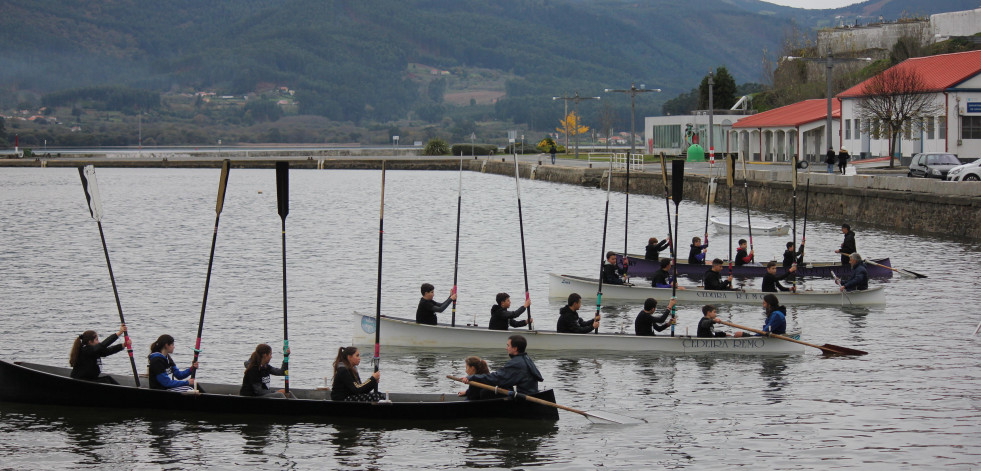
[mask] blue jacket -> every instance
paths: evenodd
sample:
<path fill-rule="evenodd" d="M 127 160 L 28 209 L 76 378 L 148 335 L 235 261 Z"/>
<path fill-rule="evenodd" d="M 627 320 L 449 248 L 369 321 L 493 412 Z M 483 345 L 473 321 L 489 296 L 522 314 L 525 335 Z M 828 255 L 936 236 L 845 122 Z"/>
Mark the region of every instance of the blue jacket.
<path fill-rule="evenodd" d="M 191 374 L 191 368 L 180 370 L 169 355 L 164 355 L 158 352 L 155 352 L 149 355 L 148 375 L 150 384 L 150 389 L 169 389 L 181 386 L 189 386 L 189 382 L 182 380 Z"/>
<path fill-rule="evenodd" d="M 863 290 L 868 290 L 868 272 L 863 261 L 863 263 L 859 263 L 854 267 L 851 278 L 846 282 L 843 285 L 846 291 Z"/>
<path fill-rule="evenodd" d="M 769 333 L 782 335 L 786 333 L 786 324 L 785 313 L 786 309 L 784 306 L 780 306 L 771 312 L 762 330 Z"/>
<path fill-rule="evenodd" d="M 543 381 L 543 377 L 526 352 L 515 355 L 500 369 L 488 374 L 471 375 L 468 379 L 510 390 L 513 386 L 517 386 L 518 392 L 526 394 L 538 393 L 538 382 Z"/>

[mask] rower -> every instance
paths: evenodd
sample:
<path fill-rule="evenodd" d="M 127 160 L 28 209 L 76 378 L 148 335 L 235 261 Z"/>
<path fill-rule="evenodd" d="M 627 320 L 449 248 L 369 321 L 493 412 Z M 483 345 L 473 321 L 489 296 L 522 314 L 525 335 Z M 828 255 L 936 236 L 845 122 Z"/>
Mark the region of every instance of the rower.
<path fill-rule="evenodd" d="M 697 329 L 697 337 L 703 338 L 724 337 L 728 335 L 724 332 L 717 332 L 713 329 L 716 322 L 717 312 L 717 308 L 712 305 L 706 305 L 702 307 L 703 314 L 703 318 L 699 321 Z"/>
<path fill-rule="evenodd" d="M 670 244 L 670 238 L 666 238 L 660 242 L 654 237 L 650 237 L 648 244 L 645 248 L 645 260 L 658 261 L 660 252 L 668 248 Z"/>
<path fill-rule="evenodd" d="M 735 265 L 740 266 L 748 264 L 754 261 L 754 251 L 752 250 L 747 251 L 747 241 L 744 239 L 740 239 L 738 242 L 738 247 L 735 259 Z"/>
<path fill-rule="evenodd" d="M 422 297 L 417 308 L 416 318 L 416 322 L 420 324 L 437 325 L 437 318 L 436 313 L 441 313 L 449 306 L 451 302 L 457 299 L 456 291 L 451 291 L 450 296 L 441 304 L 433 301 L 435 290 L 434 286 L 429 283 L 423 283 L 421 286 Z"/>
<path fill-rule="evenodd" d="M 626 257 L 623 257 L 623 267 L 617 267 L 616 253 L 610 250 L 606 255 L 606 263 L 604 264 L 602 273 L 603 279 L 603 283 L 614 285 L 625 285 L 623 278 L 626 275 L 628 262 Z"/>
<path fill-rule="evenodd" d="M 777 263 L 774 261 L 769 261 L 766 266 L 766 273 L 764 276 L 762 283 L 762 292 L 792 291 L 793 288 L 783 286 L 778 282 L 787 278 L 796 271 L 796 266 L 791 266 L 783 275 L 777 276 Z"/>
<path fill-rule="evenodd" d="M 692 239 L 688 261 L 689 264 L 703 265 L 705 262 L 705 258 L 707 254 L 708 242 L 701 244 L 701 239 L 697 236 Z"/>
<path fill-rule="evenodd" d="M 506 310 L 511 306 L 510 296 L 506 293 L 497 293 L 496 299 L 497 303 L 491 308 L 491 317 L 488 328 L 491 330 L 508 330 L 509 325 L 516 328 L 523 327 L 532 323 L 531 319 L 517 321 L 516 318 L 523 314 L 530 305 L 530 299 L 526 299 L 524 305 L 513 311 Z"/>
<path fill-rule="evenodd" d="M 723 261 L 718 258 L 713 260 L 711 269 L 706 272 L 704 279 L 704 286 L 705 290 L 733 290 L 732 283 L 733 276 L 731 272 L 725 281 L 721 281 L 721 272 L 723 265 Z"/>
<path fill-rule="evenodd" d="M 846 223 L 841 225 L 841 231 L 844 235 L 844 239 L 839 249 L 834 252 L 841 254 L 841 263 L 843 266 L 850 263 L 849 256 L 848 254 L 853 254 L 857 251 L 854 231 L 850 230 L 850 225 Z"/>
<path fill-rule="evenodd" d="M 852 253 L 849 257 L 849 263 L 852 268 L 851 278 L 844 282 L 838 282 L 841 284 L 840 291 L 846 291 L 850 292 L 856 290 L 868 290 L 868 272 L 860 255 L 856 253 Z"/>
<path fill-rule="evenodd" d="M 779 304 L 778 298 L 774 294 L 770 293 L 765 295 L 763 299 L 763 305 L 767 319 L 766 323 L 761 330 L 767 335 L 772 334 L 782 335 L 786 333 L 786 315 L 787 309 L 783 306 Z M 748 332 L 739 331 L 732 336 L 739 337 L 751 336 Z M 758 337 L 761 334 L 751 334 Z"/>
<path fill-rule="evenodd" d="M 557 322 L 556 331 L 559 333 L 587 333 L 599 328 L 599 314 L 593 320 L 583 320 L 579 315 L 577 311 L 581 308 L 581 296 L 576 293 L 569 294 L 567 305 L 560 309 L 559 318 Z"/>
<path fill-rule="evenodd" d="M 637 316 L 635 320 L 635 334 L 639 336 L 654 336 L 656 332 L 660 332 L 671 326 L 674 321 L 667 319 L 671 316 L 672 310 L 676 303 L 676 299 L 671 299 L 667 307 L 659 317 L 654 317 L 653 314 L 657 307 L 657 301 L 653 298 L 648 298 L 645 302 L 642 310 Z"/>
<path fill-rule="evenodd" d="M 539 392 L 538 383 L 545 380 L 526 352 L 527 341 L 522 335 L 513 335 L 508 338 L 506 346 L 510 360 L 500 369 L 488 374 L 474 374 L 463 378 L 462 382 L 469 384 L 470 380 L 492 385 L 508 390 L 516 388 L 518 393 L 527 394 L 533 394 Z"/>

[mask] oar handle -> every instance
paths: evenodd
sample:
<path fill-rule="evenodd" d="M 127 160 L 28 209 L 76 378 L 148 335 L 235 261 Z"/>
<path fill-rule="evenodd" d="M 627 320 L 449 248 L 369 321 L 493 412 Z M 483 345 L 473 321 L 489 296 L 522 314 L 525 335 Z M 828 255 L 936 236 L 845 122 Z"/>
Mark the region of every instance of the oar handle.
<path fill-rule="evenodd" d="M 509 389 L 502 389 L 496 386 L 492 386 L 478 382 L 473 381 L 469 381 L 463 384 L 473 385 L 499 394 L 510 396 L 508 397 L 519 396 L 525 400 L 552 407 L 580 414 L 589 418 L 589 414 L 583 411 L 544 400 L 531 396 L 517 393 Z M 447 378 L 463 383 L 463 378 L 455 377 L 451 375 L 446 375 Z"/>

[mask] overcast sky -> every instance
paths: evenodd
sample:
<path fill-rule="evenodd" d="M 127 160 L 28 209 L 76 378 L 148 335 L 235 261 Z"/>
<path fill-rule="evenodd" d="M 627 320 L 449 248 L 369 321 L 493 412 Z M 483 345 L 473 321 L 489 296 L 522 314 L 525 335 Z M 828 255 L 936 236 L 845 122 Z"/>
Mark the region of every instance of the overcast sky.
<path fill-rule="evenodd" d="M 824 9 L 837 8 L 862 2 L 861 1 L 851 0 L 762 0 L 771 3 L 798 8 L 815 9 Z"/>

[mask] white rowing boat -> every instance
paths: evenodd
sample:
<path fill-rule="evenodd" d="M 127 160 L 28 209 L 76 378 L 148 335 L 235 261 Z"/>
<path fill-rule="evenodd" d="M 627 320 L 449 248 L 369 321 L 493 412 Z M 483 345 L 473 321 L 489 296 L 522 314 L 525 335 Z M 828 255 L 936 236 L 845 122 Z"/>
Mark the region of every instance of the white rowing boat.
<path fill-rule="evenodd" d="M 755 235 L 767 235 L 778 236 L 787 235 L 790 230 L 790 225 L 752 225 L 752 233 Z M 710 219 L 716 231 L 720 232 L 729 233 L 730 227 L 728 222 L 712 216 Z M 749 234 L 749 226 L 741 223 L 736 223 L 732 225 L 732 234 Z"/>
<path fill-rule="evenodd" d="M 873 305 L 886 303 L 885 293 L 881 285 L 867 290 L 842 293 L 837 290 L 810 290 L 793 293 L 789 292 L 774 293 L 782 305 Z M 698 287 L 688 287 L 676 291 L 677 302 L 686 303 L 715 304 L 760 304 L 767 293 L 759 290 L 713 291 Z M 641 303 L 649 297 L 664 301 L 672 297 L 672 288 L 652 288 L 646 280 L 638 279 L 639 284 L 630 286 L 603 284 L 602 300 Z M 585 300 L 595 300 L 598 287 L 598 279 L 565 275 L 549 274 L 549 296 L 555 298 L 566 298 L 573 293 L 577 293 Z"/>
<path fill-rule="evenodd" d="M 510 335 L 519 334 L 527 338 L 529 351 L 621 351 L 678 354 L 695 354 L 706 353 L 723 354 L 782 355 L 803 353 L 804 345 L 775 338 L 764 337 L 722 338 L 701 338 L 685 336 L 670 337 L 666 334 L 649 337 L 636 336 L 628 333 L 567 334 L 550 331 L 515 329 L 508 331 L 489 330 L 485 327 L 473 327 L 417 324 L 414 320 L 388 317 L 383 316 L 380 337 L 382 345 L 405 347 L 485 349 L 500 350 Z M 374 316 L 354 312 L 354 345 L 367 347 L 375 343 L 376 320 Z"/>

